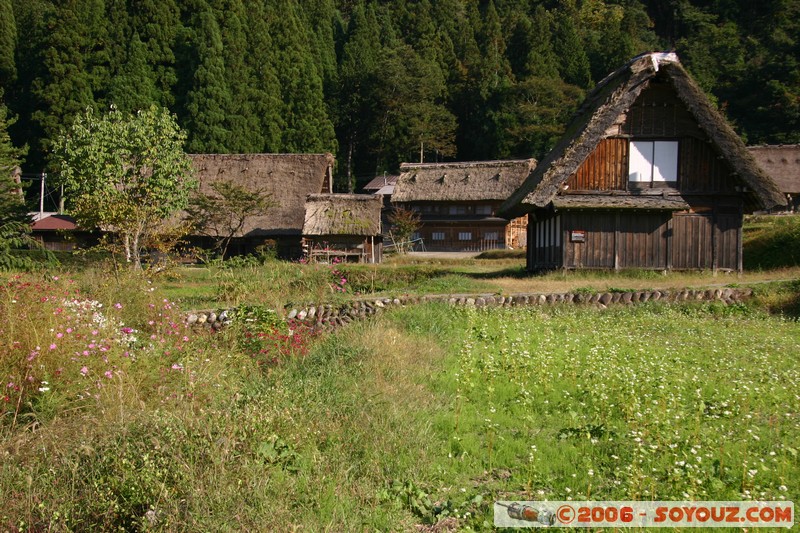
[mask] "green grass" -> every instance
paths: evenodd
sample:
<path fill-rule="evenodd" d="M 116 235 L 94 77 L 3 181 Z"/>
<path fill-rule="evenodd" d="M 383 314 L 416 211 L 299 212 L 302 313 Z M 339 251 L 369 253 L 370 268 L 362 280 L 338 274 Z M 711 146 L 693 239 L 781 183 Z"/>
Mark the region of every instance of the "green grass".
<path fill-rule="evenodd" d="M 75 284 L 63 278 L 6 288 L 0 301 L 7 319 L 0 340 L 25 345 L 6 347 L 0 366 L 3 378 L 16 371 L 35 377 L 14 420 L 15 400 L 3 404 L 0 480 L 0 528 L 6 530 L 353 530 L 409 530 L 450 518 L 462 529 L 489 530 L 493 499 L 798 499 L 798 412 L 800 323 L 765 312 L 789 286 L 764 287 L 751 305 L 646 305 L 602 311 L 577 307 L 476 310 L 429 304 L 401 308 L 316 340 L 305 357 L 281 356 L 280 363 L 259 367 L 242 341 L 241 327 L 214 336 L 172 326 L 175 308 L 144 280 L 99 284 L 105 302 L 100 312 L 112 329 L 100 328 L 94 314 L 53 315 L 64 291 L 74 294 Z M 136 324 L 140 341 L 122 346 L 114 333 L 115 321 Z M 81 343 L 107 336 L 109 350 L 72 360 Z M 52 342 L 60 346 L 30 363 L 25 355 Z M 52 340 L 69 322 L 72 334 Z M 39 366 L 50 373 L 44 388 Z"/>
<path fill-rule="evenodd" d="M 771 269 L 796 266 L 800 264 L 800 215 L 787 215 L 785 216 L 757 216 L 749 217 L 744 226 L 743 236 L 744 256 L 744 269 Z"/>
<path fill-rule="evenodd" d="M 529 279 L 516 259 L 415 262 L 409 259 L 382 265 L 304 265 L 273 261 L 174 269 L 151 278 L 87 265 L 74 274 L 53 272 L 3 277 L 0 299 L 0 529 L 12 531 L 129 530 L 179 531 L 190 530 L 411 530 L 446 520 L 463 530 L 490 530 L 493 499 L 798 499 L 800 363 L 800 293 L 796 268 L 736 277 L 693 274 L 559 272 Z M 183 326 L 187 309 L 247 304 L 276 309 L 296 303 L 342 300 L 366 294 L 572 290 L 585 293 L 608 289 L 762 282 L 748 304 L 669 305 L 657 303 L 603 310 L 571 306 L 475 310 L 429 304 L 399 308 L 320 338 L 240 324 L 215 335 Z M 761 221 L 772 228 L 792 223 Z"/>

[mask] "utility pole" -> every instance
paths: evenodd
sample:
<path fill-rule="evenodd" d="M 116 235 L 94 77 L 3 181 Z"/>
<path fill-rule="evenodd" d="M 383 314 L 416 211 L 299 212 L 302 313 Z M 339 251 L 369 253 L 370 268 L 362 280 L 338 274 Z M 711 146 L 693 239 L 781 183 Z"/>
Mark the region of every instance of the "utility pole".
<path fill-rule="evenodd" d="M 44 171 L 41 176 L 40 189 L 39 215 L 40 220 L 43 216 L 44 210 L 44 202 L 45 186 L 46 174 Z"/>

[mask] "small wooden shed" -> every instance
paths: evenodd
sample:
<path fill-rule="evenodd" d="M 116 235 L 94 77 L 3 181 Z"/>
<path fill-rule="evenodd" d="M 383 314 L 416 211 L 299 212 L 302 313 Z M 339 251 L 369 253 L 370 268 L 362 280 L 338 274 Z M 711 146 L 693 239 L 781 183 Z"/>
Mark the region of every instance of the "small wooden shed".
<path fill-rule="evenodd" d="M 338 261 L 346 262 L 379 263 L 382 259 L 381 215 L 382 197 L 377 195 L 337 194 L 311 194 L 306 197 L 305 208 L 305 221 L 303 227 L 303 247 L 305 257 L 310 261 L 328 263 Z"/>
<path fill-rule="evenodd" d="M 560 268 L 620 269 L 624 268 L 742 270 L 742 213 L 785 206 L 785 198 L 770 177 L 758 166 L 745 145 L 681 65 L 675 53 L 654 53 L 637 57 L 604 79 L 588 96 L 557 145 L 501 207 L 501 214 L 511 217 L 528 213 L 527 269 L 533 271 Z"/>

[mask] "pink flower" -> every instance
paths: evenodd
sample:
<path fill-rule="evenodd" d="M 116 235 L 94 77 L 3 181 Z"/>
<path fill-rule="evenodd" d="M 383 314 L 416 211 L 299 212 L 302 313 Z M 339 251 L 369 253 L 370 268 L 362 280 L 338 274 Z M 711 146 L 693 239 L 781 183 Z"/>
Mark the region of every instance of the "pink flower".
<path fill-rule="evenodd" d="M 57 347 L 58 346 L 54 343 L 52 343 L 49 347 L 50 350 L 55 350 Z"/>
<path fill-rule="evenodd" d="M 94 343 L 90 343 L 88 346 L 89 349 L 93 349 L 96 348 L 96 344 Z"/>
<path fill-rule="evenodd" d="M 117 309 L 121 309 L 123 307 L 121 303 L 115 303 L 114 306 Z"/>
<path fill-rule="evenodd" d="M 63 333 L 60 332 L 56 334 L 56 337 L 59 339 L 63 337 L 64 336 Z"/>
<path fill-rule="evenodd" d="M 189 340 L 188 336 L 183 336 L 182 340 L 184 341 L 182 342 L 188 342 Z"/>
<path fill-rule="evenodd" d="M 88 368 L 85 366 L 84 366 L 80 369 L 80 373 L 84 376 L 86 376 L 88 373 Z"/>
<path fill-rule="evenodd" d="M 91 334 L 94 336 L 95 336 L 99 333 L 98 330 L 92 330 Z"/>
<path fill-rule="evenodd" d="M 73 331 L 73 329 L 71 328 L 67 328 L 66 331 L 68 333 L 72 333 Z"/>
<path fill-rule="evenodd" d="M 111 379 L 113 377 L 113 373 L 109 370 L 107 370 L 104 374 L 105 377 L 109 379 Z"/>
<path fill-rule="evenodd" d="M 183 370 L 183 366 L 177 363 L 174 363 L 171 368 L 174 370 L 178 370 L 181 371 Z"/>
<path fill-rule="evenodd" d="M 82 352 L 82 355 L 85 356 L 89 356 L 89 351 L 86 350 Z"/>

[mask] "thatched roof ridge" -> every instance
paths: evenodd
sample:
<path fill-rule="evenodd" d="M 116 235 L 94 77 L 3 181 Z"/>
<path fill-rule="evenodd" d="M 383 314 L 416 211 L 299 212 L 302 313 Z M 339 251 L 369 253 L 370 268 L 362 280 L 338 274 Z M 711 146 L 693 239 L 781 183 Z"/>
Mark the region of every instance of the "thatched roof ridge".
<path fill-rule="evenodd" d="M 749 151 L 759 165 L 772 179 L 782 193 L 795 195 L 800 194 L 800 145 L 794 145 L 768 145 L 747 147 Z"/>
<path fill-rule="evenodd" d="M 521 185 L 536 165 L 536 159 L 466 162 L 450 163 L 403 163 L 400 168 L 401 174 L 397 181 L 392 198 L 392 202 L 431 201 L 469 201 L 504 200 Z"/>
<path fill-rule="evenodd" d="M 559 192 L 560 188 L 594 150 L 620 115 L 628 110 L 653 78 L 661 71 L 672 84 L 678 96 L 723 157 L 727 159 L 734 171 L 753 192 L 757 204 L 766 209 L 785 204 L 783 197 L 768 176 L 761 170 L 747 151 L 742 141 L 684 69 L 674 53 L 653 53 L 639 56 L 601 81 L 587 97 L 560 140 L 524 183 L 501 207 L 501 212 L 508 216 L 517 216 L 537 208 L 547 207 Z"/>
<path fill-rule="evenodd" d="M 262 215 L 247 220 L 242 232 L 239 236 L 300 235 L 303 227 L 305 202 L 308 194 L 321 193 L 334 163 L 334 155 L 327 154 L 194 154 L 190 155 L 197 178 L 200 184 L 200 193 L 213 194 L 210 185 L 216 181 L 228 180 L 249 190 L 262 190 L 270 194 L 275 205 L 271 207 Z"/>
<path fill-rule="evenodd" d="M 302 233 L 307 236 L 342 235 L 374 236 L 380 234 L 381 230 L 380 224 L 381 210 L 383 204 L 381 196 L 375 195 L 340 194 L 309 194 L 305 203 L 305 220 Z"/>

